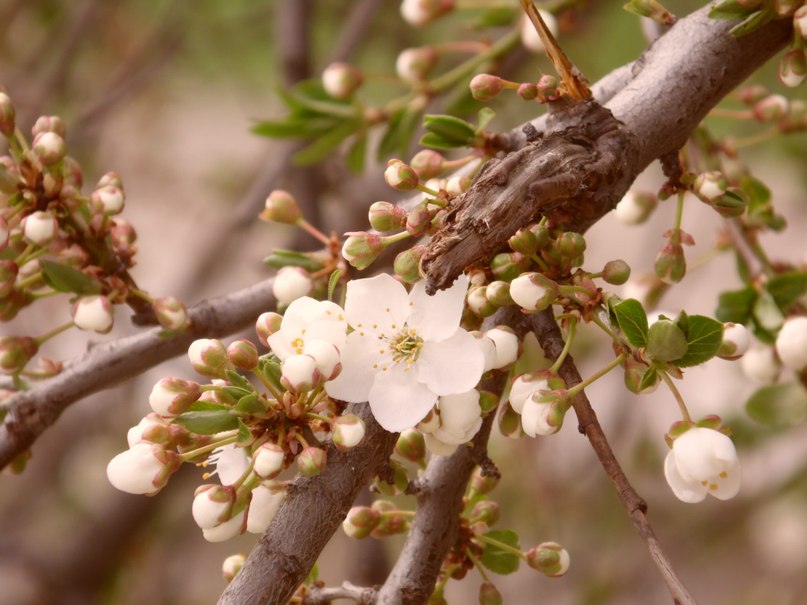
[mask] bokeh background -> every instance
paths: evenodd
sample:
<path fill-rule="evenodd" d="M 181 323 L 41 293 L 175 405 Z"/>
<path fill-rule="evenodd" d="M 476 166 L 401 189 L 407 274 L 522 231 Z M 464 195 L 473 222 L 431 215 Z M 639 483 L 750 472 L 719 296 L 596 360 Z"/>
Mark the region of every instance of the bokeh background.
<path fill-rule="evenodd" d="M 474 31 L 456 14 L 418 31 L 400 20 L 397 0 L 119 0 L 1 0 L 0 5 L 0 81 L 14 100 L 22 125 L 28 129 L 38 115 L 60 114 L 67 124 L 69 153 L 81 162 L 88 186 L 109 169 L 121 174 L 127 194 L 126 216 L 139 232 L 136 280 L 152 294 L 178 295 L 188 304 L 243 287 L 272 274 L 260 261 L 274 247 L 312 248 L 314 242 L 302 234 L 254 220 L 268 191 L 279 186 L 296 194 L 312 223 L 340 232 L 366 228 L 366 207 L 375 200 L 397 198 L 383 183 L 380 162 L 369 163 L 364 174 L 352 174 L 337 153 L 314 166 L 296 167 L 290 158 L 298 143 L 265 139 L 249 132 L 256 121 L 284 114 L 275 90 L 317 75 L 334 59 L 350 61 L 370 76 L 363 96 L 370 104 L 389 98 L 394 62 L 399 50 L 420 44 L 501 36 L 505 29 Z M 78 402 L 36 444 L 24 475 L 0 477 L 0 602 L 4 605 L 110 604 L 193 605 L 214 602 L 225 586 L 219 564 L 229 553 L 248 552 L 256 537 L 248 535 L 224 544 L 206 544 L 190 516 L 190 504 L 202 470 L 184 469 L 157 498 L 119 494 L 106 481 L 107 460 L 125 447 L 125 431 L 148 411 L 147 396 L 154 382 L 164 375 L 191 376 L 190 366 L 182 358 L 163 364 L 137 380 Z M 716 360 L 688 372 L 680 387 L 695 416 L 718 412 L 734 428 L 744 470 L 744 488 L 735 500 L 688 505 L 676 500 L 663 480 L 664 432 L 677 417 L 673 397 L 662 389 L 641 398 L 628 393 L 615 373 L 596 383 L 588 392 L 628 476 L 649 505 L 650 519 L 683 580 L 700 601 L 712 605 L 798 605 L 807 602 L 807 430 L 798 409 L 777 426 L 762 425 L 747 416 L 743 404 L 757 387 L 734 362 Z M 527 568 L 495 580 L 508 604 L 551 603 L 558 605 L 634 605 L 670 602 L 668 594 L 587 443 L 570 420 L 559 435 L 544 440 L 493 438 L 490 452 L 505 474 L 496 493 L 503 513 L 498 527 L 518 530 L 523 548 L 548 540 L 560 541 L 572 555 L 572 568 L 562 579 L 548 579 Z M 560 1 L 543 3 L 558 11 L 563 47 L 592 82 L 640 53 L 647 43 L 638 19 L 611 2 Z M 773 191 L 776 208 L 790 223 L 789 231 L 762 239 L 772 257 L 807 263 L 804 241 L 807 136 L 795 133 L 748 149 L 740 156 Z M 713 314 L 720 291 L 740 287 L 731 256 L 711 253 L 722 219 L 694 200 L 686 206 L 684 225 L 698 243 L 686 253 L 694 270 L 659 303 L 665 311 Z M 587 269 L 596 270 L 614 257 L 626 259 L 635 271 L 631 284 L 616 291 L 626 294 L 647 273 L 673 219 L 675 205 L 668 201 L 644 226 L 628 227 L 607 216 L 588 235 Z M 401 540 L 353 542 L 339 532 L 320 558 L 320 575 L 328 584 L 381 582 Z M 13 324 L 0 326 L 2 334 L 37 332 L 67 311 L 64 299 L 27 310 Z M 490 104 L 498 114 L 490 128 L 508 130 L 543 110 L 509 95 Z M 594 330 L 584 330 L 574 354 L 585 375 L 608 360 L 608 345 Z M 518 49 L 498 66 L 513 80 L 534 80 L 536 67 L 550 71 L 546 59 Z M 55 339 L 47 353 L 60 360 L 79 355 L 89 344 L 83 333 Z M 472 573 L 446 593 L 450 603 L 475 603 L 479 577 Z M 710 118 L 714 132 L 742 137 L 760 130 L 759 125 Z M 660 172 L 652 166 L 635 187 L 654 192 L 662 182 Z M 797 96 L 776 83 L 774 64 L 755 76 L 777 92 Z M 91 343 L 137 331 L 120 310 L 114 332 Z M 669 2 L 669 9 L 684 15 L 700 2 Z M 486 3 L 515 6 L 515 0 Z"/>

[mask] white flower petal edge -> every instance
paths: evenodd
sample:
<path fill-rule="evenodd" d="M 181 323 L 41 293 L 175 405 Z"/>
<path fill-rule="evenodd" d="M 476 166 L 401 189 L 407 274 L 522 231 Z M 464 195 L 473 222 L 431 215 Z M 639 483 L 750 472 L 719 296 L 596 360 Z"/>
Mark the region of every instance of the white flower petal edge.
<path fill-rule="evenodd" d="M 690 429 L 676 439 L 665 460 L 665 477 L 676 496 L 684 502 L 693 503 L 702 501 L 708 494 L 722 500 L 733 498 L 739 491 L 741 479 L 741 468 L 734 445 L 729 437 L 713 429 L 696 427 Z"/>

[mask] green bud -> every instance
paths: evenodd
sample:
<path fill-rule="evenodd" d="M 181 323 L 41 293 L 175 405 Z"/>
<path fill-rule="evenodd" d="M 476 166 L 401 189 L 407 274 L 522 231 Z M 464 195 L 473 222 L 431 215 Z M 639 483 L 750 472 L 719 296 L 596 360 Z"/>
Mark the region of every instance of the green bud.
<path fill-rule="evenodd" d="M 529 550 L 526 554 L 526 559 L 529 566 L 537 570 L 550 577 L 556 577 L 564 575 L 569 568 L 570 560 L 568 552 L 560 545 L 554 542 L 545 542 Z"/>
<path fill-rule="evenodd" d="M 658 278 L 667 283 L 676 283 L 681 281 L 686 273 L 686 261 L 682 245 L 668 241 L 662 248 L 655 261 L 655 272 Z"/>
<path fill-rule="evenodd" d="M 414 283 L 421 279 L 420 270 L 420 261 L 426 250 L 426 246 L 422 245 L 416 245 L 409 249 L 403 251 L 397 255 L 394 261 L 393 266 L 394 273 L 407 283 Z"/>
<path fill-rule="evenodd" d="M 472 96 L 478 101 L 485 102 L 491 100 L 503 90 L 504 86 L 504 80 L 496 76 L 488 74 L 478 74 L 470 81 L 470 88 Z"/>
<path fill-rule="evenodd" d="M 650 326 L 648 336 L 646 350 L 648 354 L 652 359 L 664 362 L 673 361 L 681 358 L 686 354 L 688 347 L 687 339 L 683 331 L 672 320 L 660 319 Z"/>
<path fill-rule="evenodd" d="M 407 429 L 400 434 L 395 446 L 395 453 L 407 460 L 417 463 L 421 462 L 424 458 L 426 453 L 425 442 L 422 434 L 418 431 L 414 429 Z"/>
<path fill-rule="evenodd" d="M 521 426 L 521 418 L 519 414 L 515 412 L 510 404 L 507 403 L 498 418 L 499 431 L 506 437 L 515 438 L 520 437 L 522 433 Z"/>
<path fill-rule="evenodd" d="M 244 339 L 239 339 L 230 344 L 227 348 L 227 354 L 230 361 L 236 368 L 247 371 L 251 371 L 257 368 L 259 359 L 257 348 L 251 341 Z"/>
<path fill-rule="evenodd" d="M 586 249 L 586 243 L 584 238 L 581 234 L 573 232 L 563 232 L 557 239 L 556 245 L 562 257 L 570 259 L 574 259 L 581 255 Z"/>
<path fill-rule="evenodd" d="M 529 228 L 522 228 L 509 238 L 508 244 L 513 251 L 529 256 L 534 254 L 538 251 L 539 247 L 538 239 L 533 231 Z"/>
<path fill-rule="evenodd" d="M 432 216 L 430 211 L 426 202 L 422 202 L 408 212 L 406 220 L 406 229 L 408 233 L 414 237 L 418 237 L 424 234 L 431 225 Z"/>
<path fill-rule="evenodd" d="M 489 582 L 485 582 L 481 584 L 479 591 L 479 605 L 501 605 L 503 602 L 503 597 L 493 584 Z"/>
<path fill-rule="evenodd" d="M 302 218 L 302 214 L 296 199 L 289 192 L 277 189 L 270 193 L 265 202 L 265 206 L 258 218 L 267 222 L 272 222 L 284 224 L 295 224 Z"/>
<path fill-rule="evenodd" d="M 491 261 L 491 267 L 493 274 L 496 279 L 509 282 L 516 278 L 522 273 L 530 269 L 531 263 L 530 259 L 519 253 L 515 252 L 511 253 L 502 253 L 495 255 Z"/>
<path fill-rule="evenodd" d="M 489 526 L 495 525 L 499 518 L 499 506 L 497 502 L 490 500 L 484 500 L 477 503 L 472 510 L 470 517 L 472 523 L 478 522 L 482 522 Z"/>
<path fill-rule="evenodd" d="M 510 283 L 503 281 L 497 280 L 488 284 L 485 294 L 490 303 L 497 307 L 503 307 L 513 304 L 513 301 L 510 295 Z"/>
<path fill-rule="evenodd" d="M 415 189 L 419 183 L 419 179 L 417 173 L 408 165 L 398 159 L 390 159 L 384 174 L 385 182 L 392 188 L 399 191 L 407 191 Z"/>
<path fill-rule="evenodd" d="M 538 89 L 536 84 L 532 83 L 521 83 L 518 87 L 517 92 L 518 96 L 525 100 L 535 100 L 538 96 Z"/>
<path fill-rule="evenodd" d="M 474 470 L 470 482 L 471 491 L 477 494 L 487 494 L 493 491 L 493 490 L 498 484 L 500 477 L 490 474 L 483 474 L 482 468 L 477 466 Z"/>
<path fill-rule="evenodd" d="M 481 317 L 488 317 L 492 315 L 496 312 L 497 308 L 495 305 L 491 304 L 486 295 L 487 287 L 485 286 L 478 286 L 469 290 L 466 296 L 466 299 L 469 310 L 473 313 Z"/>
<path fill-rule="evenodd" d="M 376 234 L 365 232 L 353 232 L 347 234 L 348 236 L 343 245 L 342 250 L 342 255 L 349 264 L 357 269 L 361 270 L 367 268 L 383 251 L 385 247 L 384 242 L 382 237 Z"/>
<path fill-rule="evenodd" d="M 444 156 L 438 152 L 430 149 L 424 149 L 415 154 L 412 158 L 410 164 L 411 168 L 415 171 L 421 180 L 426 180 L 437 177 L 443 172 L 443 164 L 445 160 Z"/>
<path fill-rule="evenodd" d="M 23 370 L 27 364 L 39 350 L 39 346 L 35 339 L 28 337 L 21 337 L 10 336 L 6 337 L 0 337 L 0 372 L 7 374 L 15 374 Z"/>
<path fill-rule="evenodd" d="M 318 475 L 326 467 L 327 457 L 325 450 L 315 447 L 310 446 L 303 449 L 297 457 L 296 461 L 300 474 L 305 477 L 312 477 Z"/>
<path fill-rule="evenodd" d="M 371 204 L 368 214 L 370 224 L 373 229 L 382 232 L 390 232 L 406 226 L 407 214 L 405 210 L 396 206 L 389 202 L 379 201 Z"/>

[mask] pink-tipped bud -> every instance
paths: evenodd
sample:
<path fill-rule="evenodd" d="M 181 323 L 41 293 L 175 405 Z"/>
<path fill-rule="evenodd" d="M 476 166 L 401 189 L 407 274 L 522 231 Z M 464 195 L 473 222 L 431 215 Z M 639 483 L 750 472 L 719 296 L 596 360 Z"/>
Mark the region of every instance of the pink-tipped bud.
<path fill-rule="evenodd" d="M 493 274 L 497 280 L 507 281 L 511 281 L 529 269 L 531 265 L 531 260 L 520 253 L 512 252 L 514 253 L 501 253 L 494 256 L 490 264 Z"/>
<path fill-rule="evenodd" d="M 539 247 L 538 239 L 533 231 L 529 228 L 522 228 L 509 238 L 508 244 L 512 250 L 528 256 L 534 254 L 538 251 Z"/>
<path fill-rule="evenodd" d="M 306 447 L 301 451 L 296 460 L 300 474 L 306 477 L 312 477 L 318 475 L 325 468 L 327 461 L 327 456 L 325 450 L 315 447 Z"/>
<path fill-rule="evenodd" d="M 370 535 L 371 531 L 377 527 L 381 519 L 380 512 L 372 508 L 364 506 L 358 506 L 350 509 L 342 525 L 344 532 L 350 537 L 356 539 L 361 539 Z"/>
<path fill-rule="evenodd" d="M 345 241 L 342 248 L 342 255 L 349 264 L 357 269 L 361 270 L 366 268 L 375 261 L 385 248 L 383 238 L 376 234 L 364 232 L 347 233 L 348 237 Z"/>
<path fill-rule="evenodd" d="M 122 189 L 109 185 L 94 190 L 90 198 L 94 208 L 106 215 L 114 215 L 118 214 L 123 210 L 125 201 L 125 195 Z"/>
<path fill-rule="evenodd" d="M 559 82 L 556 77 L 548 74 L 543 74 L 536 85 L 538 93 L 539 99 L 543 101 L 556 99 L 559 93 L 558 90 Z"/>
<path fill-rule="evenodd" d="M 36 121 L 32 129 L 32 135 L 35 137 L 42 133 L 49 132 L 55 133 L 64 139 L 65 135 L 65 126 L 63 120 L 58 116 L 40 116 Z"/>
<path fill-rule="evenodd" d="M 507 282 L 497 280 L 487 284 L 486 295 L 490 302 L 497 307 L 502 307 L 510 305 L 515 303 L 510 295 L 510 284 Z"/>
<path fill-rule="evenodd" d="M 426 250 L 425 245 L 416 245 L 409 249 L 402 252 L 397 255 L 394 261 L 393 266 L 394 273 L 403 281 L 411 284 L 421 279 L 420 270 L 420 261 Z"/>
<path fill-rule="evenodd" d="M 175 452 L 165 449 L 159 445 L 143 441 L 114 457 L 107 466 L 107 476 L 111 484 L 118 489 L 127 493 L 151 495 L 155 494 L 165 486 L 172 473 L 176 471 L 181 464 L 181 460 Z"/>
<path fill-rule="evenodd" d="M 248 371 L 252 371 L 256 369 L 258 365 L 259 355 L 256 347 L 251 341 L 244 339 L 240 339 L 231 343 L 227 348 L 227 356 L 231 363 L 238 369 Z"/>
<path fill-rule="evenodd" d="M 412 83 L 418 83 L 427 79 L 430 73 L 437 63 L 439 56 L 435 49 L 429 45 L 424 47 L 412 48 L 406 49 L 399 54 L 396 61 L 396 72 L 399 78 L 405 82 Z"/>
<path fill-rule="evenodd" d="M 288 305 L 294 301 L 309 294 L 313 287 L 313 282 L 311 278 L 310 273 L 301 267 L 287 266 L 280 269 L 275 278 L 272 287 L 273 293 L 279 304 Z"/>
<path fill-rule="evenodd" d="M 478 286 L 470 289 L 466 295 L 466 300 L 469 310 L 476 315 L 483 317 L 488 317 L 496 313 L 497 307 L 490 302 L 486 295 L 486 286 Z"/>
<path fill-rule="evenodd" d="M 46 166 L 54 165 L 61 161 L 66 155 L 66 145 L 63 138 L 54 132 L 43 132 L 35 137 L 32 144 L 32 149 L 37 158 Z"/>
<path fill-rule="evenodd" d="M 392 159 L 388 161 L 387 167 L 384 173 L 385 182 L 392 188 L 399 191 L 407 191 L 415 189 L 419 183 L 419 177 L 412 167 L 398 159 Z"/>
<path fill-rule="evenodd" d="M 270 193 L 265 202 L 265 206 L 258 217 L 264 221 L 285 224 L 296 224 L 302 217 L 302 213 L 296 200 L 290 193 L 284 190 L 276 189 Z"/>
<path fill-rule="evenodd" d="M 187 411 L 194 402 L 198 400 L 201 395 L 201 389 L 198 383 L 173 377 L 166 377 L 157 382 L 154 386 L 149 396 L 149 403 L 154 412 L 163 417 L 177 416 Z"/>
<path fill-rule="evenodd" d="M 7 337 L 0 337 L 0 372 L 7 374 L 15 374 L 23 370 L 28 363 L 38 351 L 39 346 L 33 338 L 27 337 L 18 337 L 11 336 Z"/>
<path fill-rule="evenodd" d="M 102 334 L 108 333 L 112 329 L 114 321 L 114 312 L 113 307 L 109 299 L 105 296 L 95 295 L 80 297 L 71 307 L 71 313 L 74 324 L 81 330 L 90 331 Z"/>
<path fill-rule="evenodd" d="M 449 195 L 454 196 L 460 195 L 469 189 L 472 182 L 471 176 L 463 175 L 458 176 L 453 176 L 448 179 L 446 183 L 445 190 Z"/>
<path fill-rule="evenodd" d="M 30 243 L 40 246 L 45 246 L 49 244 L 58 232 L 58 224 L 55 218 L 50 212 L 44 211 L 36 211 L 22 219 L 20 226 L 25 240 Z"/>
<path fill-rule="evenodd" d="M 334 419 L 333 423 L 331 424 L 332 438 L 334 444 L 340 451 L 346 451 L 355 447 L 363 440 L 365 432 L 365 426 L 363 421 L 357 416 L 353 414 L 345 414 Z"/>
<path fill-rule="evenodd" d="M 274 312 L 267 312 L 260 315 L 256 322 L 255 330 L 259 340 L 265 347 L 269 347 L 268 338 L 273 334 L 280 330 L 282 322 L 283 316 Z"/>
<path fill-rule="evenodd" d="M 445 160 L 444 156 L 436 151 L 428 149 L 424 149 L 415 154 L 411 160 L 410 165 L 420 179 L 427 180 L 440 176 L 443 171 L 443 167 Z"/>
<path fill-rule="evenodd" d="M 188 356 L 191 364 L 194 370 L 201 375 L 212 378 L 224 378 L 225 370 L 232 369 L 225 347 L 221 341 L 214 339 L 199 339 L 192 342 L 188 350 Z"/>
<path fill-rule="evenodd" d="M 236 501 L 236 490 L 231 486 L 223 486 L 212 484 L 200 485 L 196 490 L 192 506 L 192 515 L 197 525 L 202 529 L 210 529 L 222 524 L 231 518 L 232 509 Z"/>
<path fill-rule="evenodd" d="M 160 297 L 154 300 L 153 308 L 158 321 L 162 327 L 168 330 L 175 331 L 180 331 L 186 329 L 189 325 L 189 320 L 187 310 L 182 302 L 175 297 L 169 296 L 167 297 Z"/>
<path fill-rule="evenodd" d="M 534 100 L 538 97 L 539 93 L 537 85 L 534 83 L 527 83 L 529 82 L 519 84 L 517 91 L 518 96 L 525 100 L 529 101 Z"/>
<path fill-rule="evenodd" d="M 395 453 L 403 458 L 412 462 L 419 463 L 424 459 L 426 451 L 425 444 L 422 433 L 414 429 L 407 429 L 400 434 L 395 446 Z"/>
<path fill-rule="evenodd" d="M 16 112 L 9 96 L 5 92 L 0 92 L 0 133 L 7 137 L 13 136 L 15 129 L 15 118 Z"/>
<path fill-rule="evenodd" d="M 602 277 L 605 282 L 612 285 L 621 285 L 627 282 L 630 276 L 631 270 L 630 266 L 623 260 L 618 259 L 607 262 L 602 271 Z"/>
<path fill-rule="evenodd" d="M 483 471 L 481 467 L 476 467 L 472 475 L 470 482 L 471 491 L 475 494 L 487 494 L 493 491 L 498 484 L 500 476 Z"/>
<path fill-rule="evenodd" d="M 406 225 L 407 215 L 406 211 L 389 202 L 383 201 L 377 201 L 370 206 L 368 216 L 371 227 L 376 230 L 382 232 L 387 232 L 402 228 Z"/>
<path fill-rule="evenodd" d="M 419 237 L 425 233 L 431 225 L 432 215 L 427 204 L 424 201 L 416 206 L 407 214 L 406 227 L 406 231 L 414 237 Z"/>
<path fill-rule="evenodd" d="M 802 38 L 807 39 L 807 5 L 803 5 L 795 11 L 793 18 L 793 23 L 794 29 Z"/>
<path fill-rule="evenodd" d="M 454 9 L 454 0 L 403 0 L 400 7 L 400 13 L 404 20 L 411 25 L 417 27 L 421 27 L 447 13 Z"/>
<path fill-rule="evenodd" d="M 258 447 L 253 454 L 254 471 L 256 475 L 263 479 L 272 479 L 281 473 L 285 465 L 285 452 L 279 445 L 267 442 Z"/>
<path fill-rule="evenodd" d="M 499 518 L 499 506 L 497 502 L 489 500 L 482 500 L 476 504 L 472 510 L 470 518 L 473 523 L 481 522 L 489 526 L 495 525 Z"/>
<path fill-rule="evenodd" d="M 353 94 L 361 85 L 363 81 L 363 74 L 355 67 L 345 63 L 338 62 L 328 65 L 323 72 L 322 77 L 322 83 L 325 90 L 331 97 L 338 99 L 349 99 Z"/>
<path fill-rule="evenodd" d="M 554 542 L 545 542 L 531 549 L 527 553 L 526 559 L 529 566 L 550 577 L 558 577 L 564 575 L 568 570 L 570 563 L 570 558 L 568 552 L 560 545 Z"/>
<path fill-rule="evenodd" d="M 804 81 L 807 76 L 807 54 L 804 49 L 795 49 L 786 53 L 781 59 L 779 64 L 778 75 L 780 80 L 785 86 L 793 88 L 798 86 Z"/>
<path fill-rule="evenodd" d="M 471 81 L 469 86 L 473 98 L 482 102 L 490 101 L 503 90 L 505 81 L 501 78 L 497 76 L 489 74 L 477 74 Z"/>
<path fill-rule="evenodd" d="M 756 103 L 752 108 L 752 112 L 755 118 L 761 122 L 777 122 L 783 118 L 788 112 L 789 102 L 783 95 L 769 95 Z"/>
<path fill-rule="evenodd" d="M 0 262 L 0 299 L 4 298 L 10 294 L 14 288 L 19 269 L 17 265 L 13 260 L 7 259 L 2 259 Z M 4 246 L 0 246 L 1 251 Z"/>
<path fill-rule="evenodd" d="M 285 388 L 296 393 L 308 392 L 322 383 L 323 378 L 317 366 L 316 360 L 310 355 L 304 354 L 295 354 L 287 357 L 283 362 L 281 368 L 281 382 Z"/>
<path fill-rule="evenodd" d="M 118 254 L 123 257 L 133 257 L 137 250 L 135 243 L 137 239 L 137 234 L 133 226 L 127 220 L 117 217 L 111 222 L 110 231 L 110 235 L 113 246 Z"/>
<path fill-rule="evenodd" d="M 239 553 L 228 556 L 222 563 L 222 574 L 224 578 L 228 583 L 231 582 L 242 568 L 246 560 L 246 555 L 242 553 Z"/>

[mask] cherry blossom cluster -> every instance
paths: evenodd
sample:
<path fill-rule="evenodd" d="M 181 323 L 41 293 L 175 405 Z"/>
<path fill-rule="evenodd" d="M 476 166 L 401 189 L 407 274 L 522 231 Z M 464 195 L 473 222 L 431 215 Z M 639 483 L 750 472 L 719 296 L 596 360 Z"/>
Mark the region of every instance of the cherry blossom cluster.
<path fill-rule="evenodd" d="M 127 304 L 144 318 L 153 318 L 169 330 L 181 330 L 187 325 L 187 314 L 181 302 L 172 297 L 154 299 L 138 288 L 127 271 L 135 262 L 136 234 L 132 226 L 120 215 L 124 208 L 125 194 L 121 180 L 115 172 L 104 173 L 89 194 L 82 194 L 83 176 L 80 164 L 67 154 L 65 125 L 59 116 L 41 116 L 35 122 L 30 143 L 16 126 L 14 106 L 6 93 L 0 90 L 0 132 L 8 143 L 10 154 L 0 157 L 0 321 L 10 321 L 24 308 L 43 298 L 61 292 L 73 295 L 63 324 L 40 336 L 0 336 L 0 372 L 17 376 L 24 372 L 45 341 L 71 327 L 103 334 L 113 329 L 114 305 Z M 60 371 L 61 363 L 42 357 L 37 369 L 25 373 L 30 377 L 47 377 Z"/>

